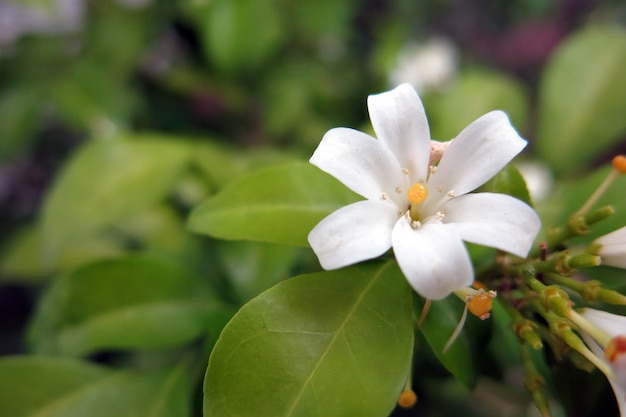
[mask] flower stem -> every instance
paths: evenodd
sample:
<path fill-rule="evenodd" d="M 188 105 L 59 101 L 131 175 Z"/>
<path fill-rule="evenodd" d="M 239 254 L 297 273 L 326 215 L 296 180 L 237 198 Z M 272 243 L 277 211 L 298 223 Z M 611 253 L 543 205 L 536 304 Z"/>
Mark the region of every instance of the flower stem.
<path fill-rule="evenodd" d="M 564 241 L 575 236 L 587 234 L 589 226 L 607 218 L 614 213 L 613 207 L 608 205 L 588 213 L 576 214 L 572 215 L 566 224 L 563 226 L 551 229 L 546 239 L 547 249 L 551 250 Z"/>
<path fill-rule="evenodd" d="M 619 177 L 620 173 L 617 169 L 612 169 L 603 181 L 589 198 L 573 216 L 580 216 L 586 214 L 589 210 L 599 199 L 606 191 L 611 184 Z"/>
<path fill-rule="evenodd" d="M 546 385 L 545 380 L 541 374 L 537 370 L 527 349 L 522 346 L 520 352 L 523 366 L 525 371 L 524 384 L 527 390 L 530 392 L 534 402 L 542 417 L 550 417 L 551 415 L 549 404 L 546 396 L 545 389 Z"/>

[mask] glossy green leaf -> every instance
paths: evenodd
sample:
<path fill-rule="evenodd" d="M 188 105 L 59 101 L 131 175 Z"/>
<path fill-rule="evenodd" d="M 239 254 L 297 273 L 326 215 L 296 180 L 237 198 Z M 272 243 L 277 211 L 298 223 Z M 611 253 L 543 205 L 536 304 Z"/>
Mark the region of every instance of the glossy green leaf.
<path fill-rule="evenodd" d="M 145 137 L 122 137 L 86 143 L 74 156 L 56 180 L 46 199 L 43 210 L 44 255 L 48 260 L 52 259 L 67 245 L 72 244 L 88 235 L 99 231 L 119 220 L 162 199 L 169 191 L 188 160 L 188 148 L 179 142 L 161 137 L 147 136 Z"/>
<path fill-rule="evenodd" d="M 436 96 L 432 103 L 426 103 L 432 137 L 438 140 L 446 141 L 455 137 L 467 126 L 482 115 L 494 110 L 502 110 L 506 112 L 516 130 L 522 131 L 525 127 L 528 109 L 528 104 L 526 94 L 521 84 L 514 79 L 496 72 L 473 69 L 462 74 L 452 87 L 440 96 Z"/>
<path fill-rule="evenodd" d="M 524 178 L 519 171 L 514 165 L 509 164 L 494 177 L 480 188 L 479 191 L 486 192 L 490 192 L 506 194 L 510 195 L 532 206 L 531 198 Z"/>
<path fill-rule="evenodd" d="M 210 235 L 218 238 L 242 240 L 256 240 L 295 245 L 307 245 L 306 237 L 310 231 L 320 220 L 333 211 L 358 199 L 358 197 L 337 181 L 317 168 L 305 162 L 293 162 L 256 171 L 226 186 L 220 193 L 204 202 L 193 211 L 189 220 L 189 227 L 192 231 Z"/>
<path fill-rule="evenodd" d="M 543 77 L 540 88 L 539 119 L 536 144 L 538 152 L 558 174 L 565 174 L 577 171 L 581 171 L 613 144 L 620 140 L 626 130 L 626 84 L 624 80 L 624 68 L 626 68 L 626 31 L 616 27 L 599 27 L 591 26 L 570 37 L 557 51 L 549 63 Z"/>
<path fill-rule="evenodd" d="M 116 372 L 103 367 L 72 359 L 31 356 L 17 356 L 0 359 L 0 415 L 15 417 L 104 417 L 137 416 L 164 417 L 189 415 L 190 377 L 188 367 L 182 364 L 172 368 L 140 372 L 136 371 L 126 371 Z"/>
<path fill-rule="evenodd" d="M 478 363 L 473 359 L 475 350 L 482 345 L 479 339 L 485 332 L 485 327 L 491 326 L 489 322 L 483 322 L 469 313 L 466 322 L 462 331 L 454 342 L 444 354 L 443 349 L 460 320 L 464 307 L 464 302 L 454 296 L 440 300 L 433 301 L 421 327 L 421 332 L 437 358 L 447 370 L 466 386 L 471 388 L 476 384 L 478 375 Z M 415 297 L 420 313 L 425 301 L 419 297 Z"/>
<path fill-rule="evenodd" d="M 338 270 L 301 276 L 282 282 L 245 305 L 225 328 L 211 356 L 205 380 L 204 416 L 208 417 L 235 416 L 273 417 L 290 416 L 385 416 L 391 411 L 404 384 L 409 369 L 413 343 L 412 315 L 410 303 L 412 292 L 394 262 L 375 262 Z"/>
<path fill-rule="evenodd" d="M 213 295 L 202 278 L 172 262 L 144 255 L 137 255 L 113 260 L 95 262 L 83 267 L 56 281 L 41 305 L 31 329 L 31 344 L 36 352 L 82 355 L 105 349 L 151 349 L 172 347 L 187 343 L 203 334 L 211 314 L 217 307 Z"/>

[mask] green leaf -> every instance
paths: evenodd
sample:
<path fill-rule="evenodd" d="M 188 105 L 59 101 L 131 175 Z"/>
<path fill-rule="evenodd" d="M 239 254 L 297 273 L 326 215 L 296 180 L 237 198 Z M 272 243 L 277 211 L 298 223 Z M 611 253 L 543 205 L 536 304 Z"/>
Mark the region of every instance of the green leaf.
<path fill-rule="evenodd" d="M 548 64 L 540 85 L 539 118 L 536 143 L 538 152 L 559 175 L 582 170 L 612 145 L 621 140 L 626 129 L 626 84 L 623 80 L 626 63 L 626 31 L 615 27 L 601 27 L 591 26 L 577 33 L 562 44 Z"/>
<path fill-rule="evenodd" d="M 147 371 L 127 371 L 115 372 L 103 367 L 72 359 L 31 356 L 4 357 L 0 362 L 0 415 L 15 417 L 106 417 L 133 416 L 167 417 L 172 416 L 185 416 L 190 414 L 189 403 L 190 389 L 188 364 L 183 364 L 170 368 Z"/>
<path fill-rule="evenodd" d="M 52 261 L 59 251 L 87 236 L 101 230 L 117 221 L 138 211 L 164 198 L 175 182 L 188 160 L 188 147 L 178 142 L 155 136 L 121 137 L 86 143 L 74 156 L 56 180 L 45 201 L 42 217 L 44 238 L 45 259 Z"/>
<path fill-rule="evenodd" d="M 31 87 L 19 85 L 9 89 L 5 85 L 2 96 L 0 98 L 0 113 L 2 116 L 2 122 L 0 125 L 0 161 L 6 160 L 10 157 L 26 150 L 33 141 L 37 130 L 39 111 L 40 97 L 37 90 Z"/>
<path fill-rule="evenodd" d="M 286 35 L 284 24 L 279 8 L 271 2 L 260 2 L 253 0 L 214 0 L 204 4 L 197 2 L 197 9 L 192 12 L 197 23 L 206 56 L 221 70 L 226 74 L 248 72 L 258 68 L 269 59 L 282 43 Z"/>
<path fill-rule="evenodd" d="M 133 94 L 133 89 L 120 83 L 119 78 L 115 77 L 108 71 L 103 71 L 100 63 L 81 62 L 81 64 L 67 70 L 66 74 L 50 86 L 49 93 L 56 109 L 67 123 L 96 134 L 106 135 L 118 128 L 123 128 L 129 123 L 128 119 L 136 100 Z"/>
<path fill-rule="evenodd" d="M 219 238 L 242 240 L 258 240 L 286 244 L 307 246 L 307 234 L 320 220 L 338 208 L 356 201 L 358 197 L 333 178 L 308 163 L 300 162 L 293 162 L 256 171 L 224 187 L 220 193 L 204 202 L 193 211 L 189 220 L 189 228 L 194 232 L 206 234 Z"/>
<path fill-rule="evenodd" d="M 479 191 L 484 192 L 490 192 L 506 194 L 510 195 L 532 206 L 531 198 L 526 185 L 524 178 L 519 171 L 514 165 L 509 164 L 494 177 L 480 188 Z"/>
<path fill-rule="evenodd" d="M 248 301 L 276 283 L 289 277 L 289 273 L 302 253 L 303 249 L 291 246 L 279 245 L 262 242 L 238 241 L 217 241 L 217 250 L 229 276 L 229 281 L 238 300 L 243 303 Z"/>
<path fill-rule="evenodd" d="M 192 162 L 199 170 L 212 187 L 213 189 L 218 190 L 230 182 L 256 169 L 274 164 L 287 162 L 294 159 L 290 154 L 282 153 L 272 148 L 256 148 L 248 150 L 244 150 L 219 144 L 214 141 L 204 141 L 193 144 Z"/>
<path fill-rule="evenodd" d="M 514 79 L 492 71 L 474 69 L 465 72 L 455 83 L 452 88 L 441 95 L 434 97 L 432 104 L 427 102 L 427 106 L 432 137 L 444 141 L 454 138 L 466 127 L 472 122 L 481 116 L 493 110 L 501 110 L 505 111 L 516 129 L 522 130 L 526 125 L 528 106 L 526 93 L 520 83 Z"/>
<path fill-rule="evenodd" d="M 31 328 L 31 343 L 36 352 L 82 355 L 105 349 L 151 349 L 172 347 L 187 343 L 203 334 L 213 311 L 217 311 L 216 301 L 203 279 L 172 262 L 142 255 L 136 255 L 114 260 L 100 261 L 83 267 L 56 281 L 47 296 L 42 302 Z"/>
<path fill-rule="evenodd" d="M 33 225 L 27 225 L 12 235 L 6 241 L 0 253 L 0 281 L 5 280 L 27 282 L 37 282 L 48 278 L 53 271 L 40 257 L 43 250 L 43 245 L 40 227 Z M 56 261 L 56 270 L 63 271 L 70 270 L 80 265 L 99 259 L 119 256 L 124 253 L 120 243 L 107 236 L 98 236 L 82 240 L 80 244 L 68 248 L 60 253 Z"/>
<path fill-rule="evenodd" d="M 421 327 L 421 332 L 437 358 L 446 369 L 467 387 L 471 388 L 476 384 L 478 375 L 478 364 L 474 357 L 475 350 L 484 345 L 477 339 L 486 332 L 484 328 L 491 325 L 487 320 L 483 322 L 469 313 L 463 330 L 444 354 L 443 348 L 453 333 L 461 318 L 465 303 L 453 295 L 441 300 L 433 301 Z M 420 297 L 414 297 L 419 307 L 419 311 L 423 310 L 424 300 Z"/>
<path fill-rule="evenodd" d="M 245 305 L 225 328 L 211 356 L 205 380 L 204 415 L 208 417 L 223 416 L 359 416 L 363 417 L 388 415 L 393 408 L 408 374 L 413 343 L 412 317 L 410 301 L 412 292 L 394 262 L 374 262 L 343 269 L 301 276 L 282 282 Z"/>

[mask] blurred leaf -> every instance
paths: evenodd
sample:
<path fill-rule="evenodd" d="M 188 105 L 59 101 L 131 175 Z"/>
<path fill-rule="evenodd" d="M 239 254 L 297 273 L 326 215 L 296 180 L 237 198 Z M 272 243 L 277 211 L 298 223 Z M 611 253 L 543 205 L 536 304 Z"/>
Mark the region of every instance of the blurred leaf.
<path fill-rule="evenodd" d="M 37 129 L 37 120 L 39 113 L 39 106 L 40 98 L 37 92 L 30 88 L 18 86 L 11 89 L 6 89 L 0 98 L 0 129 L 0 161 L 4 160 L 22 151 L 26 150 L 33 140 Z"/>
<path fill-rule="evenodd" d="M 141 61 L 146 59 L 146 51 L 149 51 L 150 46 L 149 42 L 154 42 L 155 27 L 161 24 L 159 13 L 150 3 L 156 3 L 144 1 L 145 5 L 140 7 L 133 7 L 133 2 L 126 3 L 106 1 L 107 2 L 92 3 L 90 11 L 92 14 L 88 24 L 84 28 L 84 38 L 89 47 L 84 50 L 83 61 L 92 63 L 96 68 L 106 68 L 106 72 L 112 77 L 117 79 L 130 80 Z M 134 2 L 138 6 L 140 2 Z"/>
<path fill-rule="evenodd" d="M 340 416 L 344 415 L 373 416 L 387 415 L 393 408 L 406 379 L 409 369 L 413 343 L 412 316 L 410 302 L 412 292 L 394 262 L 375 262 L 334 271 L 301 276 L 282 282 L 245 305 L 225 328 L 211 356 L 205 380 L 204 416 L 236 415 L 241 416 Z"/>
<path fill-rule="evenodd" d="M 72 359 L 31 356 L 16 356 L 0 359 L 0 415 L 15 417 L 103 417 L 138 416 L 165 417 L 190 415 L 189 399 L 190 395 L 189 371 L 186 363 L 172 368 L 148 371 L 127 371 L 115 372 L 103 367 Z"/>
<path fill-rule="evenodd" d="M 214 189 L 218 190 L 230 182 L 256 169 L 274 164 L 290 161 L 295 157 L 272 148 L 257 148 L 246 150 L 239 149 L 219 144 L 214 141 L 204 141 L 193 144 L 193 162 L 199 169 L 203 175 Z"/>
<path fill-rule="evenodd" d="M 5 240 L 0 256 L 0 280 L 5 279 L 24 282 L 36 282 L 48 278 L 51 273 L 57 271 L 66 271 L 88 262 L 103 258 L 110 258 L 122 255 L 124 251 L 120 243 L 106 236 L 102 237 L 99 236 L 81 240 L 80 244 L 68 247 L 60 253 L 54 269 L 44 263 L 41 257 L 43 246 L 40 228 L 34 225 L 30 225 L 20 230 Z"/>
<path fill-rule="evenodd" d="M 161 203 L 126 217 L 116 225 L 116 230 L 120 231 L 138 246 L 153 253 L 176 259 L 188 265 L 198 259 L 205 256 L 203 247 L 199 241 L 199 237 L 191 234 L 186 230 L 185 224 L 179 213 L 169 205 Z"/>
<path fill-rule="evenodd" d="M 115 373 L 103 367 L 72 359 L 52 358 L 37 356 L 10 356 L 0 359 L 0 415 L 16 417 L 33 416 L 39 411 L 44 410 L 55 402 L 63 399 L 68 400 L 71 396 L 87 387 L 93 387 L 104 379 Z M 52 416 L 55 410 L 49 410 L 45 416 Z"/>
<path fill-rule="evenodd" d="M 129 116 L 135 100 L 132 89 L 121 82 L 111 74 L 90 63 L 82 65 L 76 65 L 56 81 L 51 87 L 50 91 L 51 97 L 57 108 L 67 123 L 88 130 L 97 135 L 110 135 L 128 125 Z"/>
<path fill-rule="evenodd" d="M 465 303 L 453 295 L 441 300 L 433 301 L 421 327 L 421 332 L 437 358 L 446 369 L 468 388 L 472 388 L 476 384 L 478 376 L 478 364 L 474 357 L 474 349 L 480 345 L 478 339 L 480 332 L 475 331 L 484 323 L 474 323 L 480 320 L 468 313 L 467 320 L 462 331 L 454 342 L 444 354 L 443 350 L 444 346 L 454 331 L 461 318 Z M 419 310 L 423 310 L 424 300 L 420 297 L 415 297 L 416 302 L 419 306 Z"/>
<path fill-rule="evenodd" d="M 500 193 L 510 195 L 532 206 L 531 198 L 528 191 L 524 178 L 519 171 L 513 164 L 509 164 L 493 178 L 481 187 L 478 191 L 483 192 L 487 192 Z"/>
<path fill-rule="evenodd" d="M 457 79 L 450 89 L 438 96 L 434 97 L 432 103 L 426 103 L 427 110 L 431 127 L 431 136 L 439 140 L 446 141 L 455 137 L 472 122 L 481 116 L 493 110 L 502 110 L 507 113 L 513 126 L 519 131 L 523 131 L 527 121 L 528 102 L 525 91 L 520 83 L 516 80 L 496 72 L 474 69 L 465 72 Z"/>
<path fill-rule="evenodd" d="M 539 119 L 536 142 L 538 152 L 559 175 L 582 170 L 597 157 L 622 138 L 626 130 L 626 82 L 624 82 L 624 68 L 626 68 L 626 32 L 622 28 L 606 27 L 589 27 L 572 36 L 555 52 L 544 73 L 540 88 Z"/>
<path fill-rule="evenodd" d="M 89 142 L 76 152 L 54 183 L 45 201 L 42 214 L 45 257 L 47 261 L 52 261 L 64 247 L 100 230 L 164 198 L 178 177 L 188 160 L 188 148 L 179 142 L 155 136 L 135 137 L 129 136 Z"/>
<path fill-rule="evenodd" d="M 312 165 L 302 162 L 293 162 L 256 171 L 226 186 L 220 193 L 204 202 L 193 211 L 189 220 L 189 228 L 194 232 L 208 234 L 217 238 L 247 240 L 256 240 L 295 245 L 307 245 L 306 237 L 312 228 L 324 217 L 336 209 L 357 200 L 357 196 L 336 180 Z"/>
<path fill-rule="evenodd" d="M 241 73 L 250 73 L 259 68 L 263 63 L 267 62 L 282 43 L 287 34 L 284 30 L 284 24 L 280 8 L 274 3 L 269 1 L 263 2 L 252 0 L 213 0 L 209 2 L 195 2 L 190 9 L 200 35 L 205 54 L 224 74 Z"/>
<path fill-rule="evenodd" d="M 236 241 L 217 241 L 217 250 L 227 271 L 235 294 L 240 302 L 246 302 L 278 282 L 289 277 L 289 273 L 302 252 L 301 249 L 291 246 L 279 245 L 262 242 Z"/>
<path fill-rule="evenodd" d="M 137 255 L 115 260 L 101 261 L 85 266 L 56 281 L 43 301 L 31 327 L 31 344 L 36 352 L 82 355 L 105 349 L 150 349 L 171 347 L 186 343 L 198 337 L 205 331 L 209 317 L 217 306 L 214 296 L 202 278 L 171 262 L 152 257 Z"/>
<path fill-rule="evenodd" d="M 294 25 L 293 31 L 296 33 L 303 32 L 311 38 L 320 42 L 326 41 L 330 43 L 327 47 L 345 47 L 341 43 L 350 33 L 350 28 L 354 14 L 354 2 L 350 1 L 345 1 L 339 2 L 332 0 L 317 0 L 315 1 L 308 1 L 298 2 L 297 6 L 293 6 L 293 20 L 290 19 L 290 23 Z M 333 41 L 339 43 L 339 45 L 332 45 Z"/>

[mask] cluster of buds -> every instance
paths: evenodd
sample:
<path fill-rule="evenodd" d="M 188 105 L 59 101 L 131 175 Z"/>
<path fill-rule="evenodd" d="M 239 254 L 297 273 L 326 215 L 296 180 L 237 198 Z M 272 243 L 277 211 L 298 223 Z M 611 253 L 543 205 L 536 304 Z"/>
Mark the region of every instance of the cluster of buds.
<path fill-rule="evenodd" d="M 610 216 L 615 211 L 609 206 L 592 210 L 594 205 L 609 186 L 620 174 L 626 174 L 626 157 L 621 155 L 614 158 L 612 162 L 613 168 L 605 180 L 596 190 L 585 204 L 573 215 L 565 225 L 552 230 L 538 252 L 536 259 L 521 260 L 516 263 L 508 259 L 501 263 L 503 275 L 509 279 L 509 287 L 514 289 L 503 294 L 502 301 L 513 320 L 513 327 L 522 344 L 538 350 L 548 343 L 557 359 L 569 358 L 574 363 L 584 368 L 591 364 L 605 374 L 614 392 L 622 416 L 626 416 L 626 317 L 589 307 L 595 303 L 618 305 L 626 305 L 626 295 L 603 287 L 601 281 L 580 279 L 576 274 L 578 269 L 603 265 L 626 269 L 626 226 L 594 240 L 585 250 L 578 253 L 567 247 L 567 239 L 588 234 L 593 224 Z M 532 378 L 527 384 L 542 415 L 550 415 L 543 382 Z M 523 360 L 527 374 L 539 376 L 531 360 Z M 576 305 L 569 295 L 575 295 L 581 305 Z"/>

